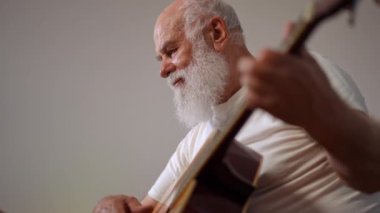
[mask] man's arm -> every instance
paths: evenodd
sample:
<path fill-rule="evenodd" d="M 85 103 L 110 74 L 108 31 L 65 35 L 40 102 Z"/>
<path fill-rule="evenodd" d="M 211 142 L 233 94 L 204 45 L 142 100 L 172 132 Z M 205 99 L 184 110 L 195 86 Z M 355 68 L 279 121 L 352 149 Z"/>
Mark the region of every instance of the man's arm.
<path fill-rule="evenodd" d="M 327 114 L 327 118 L 318 120 L 306 128 L 309 134 L 325 147 L 329 154 L 329 161 L 341 178 L 352 187 L 367 193 L 372 193 L 380 190 L 380 124 L 372 119 L 362 112 L 351 108 L 346 105 Z"/>
<path fill-rule="evenodd" d="M 329 161 L 339 176 L 351 186 L 365 192 L 374 192 L 380 190 L 380 144 L 380 124 L 374 121 L 363 113 L 353 109 L 345 103 L 333 89 L 323 70 L 309 54 L 304 53 L 301 57 L 278 53 L 271 50 L 264 50 L 257 59 L 253 61 L 250 68 L 243 70 L 243 83 L 249 89 L 248 100 L 251 106 L 262 108 L 277 117 L 288 123 L 302 127 L 320 144 L 329 152 Z"/>
<path fill-rule="evenodd" d="M 153 197 L 159 200 L 165 193 L 167 189 L 172 185 L 179 176 L 184 168 L 188 165 L 189 159 L 185 156 L 189 156 L 189 150 L 187 149 L 187 145 L 192 137 L 194 133 L 198 129 L 192 129 L 188 134 L 179 144 L 176 150 L 171 157 L 168 163 L 152 187 L 149 191 L 147 196 L 140 202 L 134 197 L 131 196 L 121 195 L 108 196 L 99 201 L 93 211 L 93 213 L 105 213 L 108 211 L 100 211 L 103 209 L 111 209 L 113 208 L 119 210 L 114 213 L 145 212 L 152 212 L 152 210 L 158 206 L 163 209 L 167 209 L 167 206 L 160 204 L 157 200 L 153 199 Z M 113 213 L 115 212 L 109 211 Z"/>

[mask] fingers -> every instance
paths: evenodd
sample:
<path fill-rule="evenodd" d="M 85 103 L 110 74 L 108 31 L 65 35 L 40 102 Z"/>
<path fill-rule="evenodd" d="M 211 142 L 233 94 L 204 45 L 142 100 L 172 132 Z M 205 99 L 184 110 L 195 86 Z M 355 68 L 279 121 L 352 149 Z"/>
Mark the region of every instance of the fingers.
<path fill-rule="evenodd" d="M 125 204 L 127 208 L 132 209 L 137 208 L 141 206 L 141 203 L 136 199 L 138 198 L 132 197 L 124 196 L 126 197 L 123 197 L 124 204 Z"/>
<path fill-rule="evenodd" d="M 117 196 L 108 196 L 99 201 L 93 211 L 93 213 L 126 213 L 131 212 L 127 209 L 126 211 L 125 207 L 124 202 L 124 197 L 123 195 L 119 195 Z"/>
<path fill-rule="evenodd" d="M 152 207 L 146 207 L 142 206 L 140 202 L 134 197 L 122 195 L 115 195 L 113 196 L 108 196 L 99 201 L 93 211 L 93 213 L 147 213 L 152 211 Z"/>
<path fill-rule="evenodd" d="M 247 95 L 246 99 L 250 107 L 255 107 L 260 108 L 285 121 L 291 124 L 299 125 L 307 123 L 312 117 L 315 108 L 314 104 L 319 102 L 320 97 L 331 97 L 332 90 L 327 78 L 321 68 L 307 52 L 301 57 L 281 53 L 268 49 L 262 51 L 256 59 L 248 58 L 243 59 L 239 67 L 241 74 L 241 84 L 247 89 Z"/>
<path fill-rule="evenodd" d="M 297 28 L 296 23 L 292 22 L 287 22 L 283 28 L 283 39 L 287 39 L 290 36 L 294 36 L 293 34 L 296 29 Z M 311 58 L 310 54 L 308 52 L 304 46 L 298 51 L 300 52 L 297 52 L 298 56 L 302 57 L 303 58 Z"/>
<path fill-rule="evenodd" d="M 271 91 L 270 82 L 272 81 L 270 72 L 264 69 L 256 68 L 261 64 L 256 64 L 255 60 L 251 58 L 244 58 L 239 61 L 239 70 L 241 74 L 241 84 L 249 91 L 247 94 L 247 101 L 250 107 L 261 107 L 263 100 Z"/>
<path fill-rule="evenodd" d="M 142 206 L 132 209 L 132 212 L 135 213 L 149 213 L 153 212 L 153 207 L 149 206 Z"/>
<path fill-rule="evenodd" d="M 289 22 L 287 23 L 286 23 L 283 29 L 283 36 L 284 38 L 288 37 L 295 28 L 295 23 L 293 22 Z"/>
<path fill-rule="evenodd" d="M 248 101 L 250 107 L 259 107 L 267 110 L 274 106 L 280 106 L 280 96 L 284 96 L 284 93 L 287 93 L 288 89 L 296 81 L 297 73 L 302 70 L 294 69 L 294 65 L 302 65 L 302 60 L 296 57 L 290 55 L 279 53 L 269 49 L 265 49 L 260 53 L 256 59 L 249 58 L 245 58 L 239 61 L 239 70 L 241 73 L 241 84 L 248 89 L 247 101 Z"/>
<path fill-rule="evenodd" d="M 127 210 L 128 208 L 131 213 L 149 213 L 153 211 L 153 207 L 149 206 L 144 206 L 136 199 L 138 198 L 132 197 L 128 197 L 124 200 L 125 202 L 125 207 Z"/>
<path fill-rule="evenodd" d="M 281 66 L 284 62 L 285 61 L 281 58 L 283 54 L 277 53 L 271 50 L 267 49 L 265 49 L 260 53 L 256 59 L 250 58 L 244 58 L 239 61 L 239 70 L 241 74 L 244 85 L 247 82 L 243 81 L 247 79 L 252 79 L 253 81 L 256 77 L 257 79 L 258 80 L 270 81 L 272 80 L 276 77 L 272 71 L 274 67 L 275 68 Z"/>

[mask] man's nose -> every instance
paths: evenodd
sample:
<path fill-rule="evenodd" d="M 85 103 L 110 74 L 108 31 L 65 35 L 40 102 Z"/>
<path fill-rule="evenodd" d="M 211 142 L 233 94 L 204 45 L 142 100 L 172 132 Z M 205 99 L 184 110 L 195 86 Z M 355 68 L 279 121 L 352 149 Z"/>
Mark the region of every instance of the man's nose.
<path fill-rule="evenodd" d="M 170 73 L 175 71 L 176 70 L 176 66 L 168 60 L 163 60 L 161 65 L 160 76 L 163 78 L 167 78 L 170 74 Z"/>

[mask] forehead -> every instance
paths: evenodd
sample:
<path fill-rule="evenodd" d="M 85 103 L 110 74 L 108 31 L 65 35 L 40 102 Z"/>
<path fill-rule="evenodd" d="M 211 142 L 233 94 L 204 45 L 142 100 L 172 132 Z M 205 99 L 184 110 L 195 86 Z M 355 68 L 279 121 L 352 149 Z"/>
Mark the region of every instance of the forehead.
<path fill-rule="evenodd" d="M 184 35 L 184 30 L 182 24 L 178 23 L 181 21 L 177 21 L 172 19 L 170 20 L 164 21 L 156 25 L 154 32 L 154 40 L 156 47 L 156 48 L 162 45 L 166 42 L 171 41 L 183 39 Z"/>
<path fill-rule="evenodd" d="M 185 35 L 184 30 L 184 23 L 182 13 L 178 8 L 177 5 L 174 4 L 165 9 L 164 11 L 159 17 L 156 22 L 153 36 L 154 38 L 155 46 L 156 50 L 159 50 L 163 47 L 165 43 L 178 41 L 184 39 Z"/>

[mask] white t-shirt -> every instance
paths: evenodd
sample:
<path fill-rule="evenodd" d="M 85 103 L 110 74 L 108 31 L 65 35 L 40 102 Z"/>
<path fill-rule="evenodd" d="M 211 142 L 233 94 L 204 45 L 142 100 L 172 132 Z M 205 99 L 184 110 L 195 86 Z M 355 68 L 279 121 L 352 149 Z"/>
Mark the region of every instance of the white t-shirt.
<path fill-rule="evenodd" d="M 287 124 L 262 110 L 258 109 L 252 115 L 238 134 L 236 140 L 258 152 L 263 156 L 262 164 L 260 169 L 258 183 L 256 190 L 251 196 L 248 212 L 306 212 L 331 213 L 350 212 L 356 213 L 363 212 L 380 212 L 380 193 L 368 195 L 350 188 L 341 181 L 328 162 L 324 148 L 315 141 L 301 128 Z M 195 156 L 209 135 L 219 126 L 224 123 L 229 112 L 233 109 L 234 105 L 241 96 L 241 90 L 226 102 L 213 108 L 214 115 L 210 121 L 201 123 L 194 127 L 180 143 L 163 171 L 148 193 L 149 197 L 162 202 L 162 197 L 166 191 L 176 180 Z M 314 56 L 325 71 L 335 89 L 346 102 L 353 107 L 362 111 L 366 111 L 364 100 L 356 86 L 347 74 L 343 72 L 319 55 L 314 54 Z"/>

